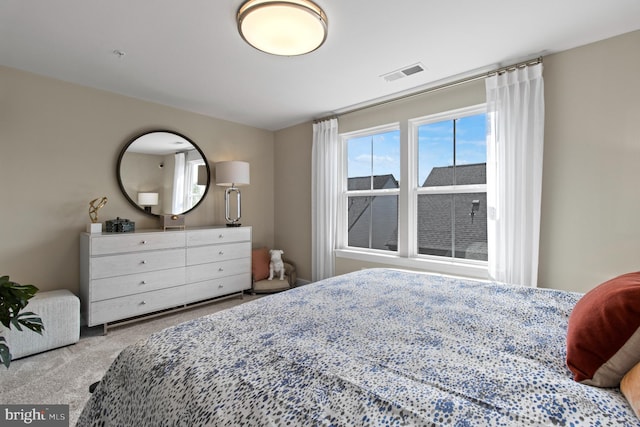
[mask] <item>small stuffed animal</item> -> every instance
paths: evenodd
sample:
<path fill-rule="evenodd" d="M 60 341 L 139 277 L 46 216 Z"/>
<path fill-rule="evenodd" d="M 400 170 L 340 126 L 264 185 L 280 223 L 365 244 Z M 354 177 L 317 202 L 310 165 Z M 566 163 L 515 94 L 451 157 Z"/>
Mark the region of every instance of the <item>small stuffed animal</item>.
<path fill-rule="evenodd" d="M 270 273 L 268 279 L 268 280 L 272 280 L 274 276 L 274 273 L 279 273 L 279 280 L 284 280 L 284 272 L 285 274 L 284 264 L 282 260 L 282 254 L 285 253 L 281 250 L 273 249 L 269 251 L 271 260 L 270 259 L 269 269 Z"/>

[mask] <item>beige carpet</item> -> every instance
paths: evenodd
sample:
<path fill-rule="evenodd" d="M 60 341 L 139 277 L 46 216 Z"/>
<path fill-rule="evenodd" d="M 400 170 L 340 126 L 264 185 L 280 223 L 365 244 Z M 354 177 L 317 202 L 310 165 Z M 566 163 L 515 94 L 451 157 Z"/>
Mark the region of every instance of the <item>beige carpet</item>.
<path fill-rule="evenodd" d="M 8 370 L 0 364 L 0 404 L 69 404 L 70 426 L 75 426 L 78 418 L 85 404 L 90 396 L 89 385 L 99 380 L 122 349 L 155 332 L 176 324 L 212 313 L 258 298 L 259 296 L 245 295 L 244 300 L 238 297 L 224 300 L 176 313 L 113 328 L 104 337 L 102 328 L 82 328 L 79 342 L 73 345 L 26 357 L 12 362 Z"/>

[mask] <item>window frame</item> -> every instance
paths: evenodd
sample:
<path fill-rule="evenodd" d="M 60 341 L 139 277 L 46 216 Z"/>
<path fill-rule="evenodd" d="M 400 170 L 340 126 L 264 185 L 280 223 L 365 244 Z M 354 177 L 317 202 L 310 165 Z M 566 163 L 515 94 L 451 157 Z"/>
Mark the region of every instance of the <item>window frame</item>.
<path fill-rule="evenodd" d="M 370 128 L 340 134 L 340 164 L 339 173 L 340 193 L 338 205 L 337 238 L 337 248 L 345 249 L 351 251 L 382 255 L 389 254 L 397 254 L 399 251 L 393 251 L 370 248 L 357 247 L 348 245 L 348 197 L 398 196 L 398 206 L 400 206 L 400 187 L 392 189 L 348 190 L 348 139 L 371 136 L 392 131 L 397 131 L 401 133 L 399 122 L 395 122 Z M 399 228 L 400 211 L 398 208 L 398 226 Z M 401 166 L 402 164 L 402 155 L 400 159 Z"/>
<path fill-rule="evenodd" d="M 200 166 L 204 167 L 206 162 L 202 159 L 191 160 L 187 159 L 185 163 L 187 170 L 184 188 L 185 204 L 186 209 L 192 209 L 197 203 L 196 198 L 197 196 L 199 201 L 203 196 L 206 185 L 198 185 L 198 169 Z M 194 185 L 198 187 L 198 192 L 194 192 Z"/>
<path fill-rule="evenodd" d="M 486 102 L 470 106 L 459 108 L 359 130 L 344 133 L 339 135 L 341 145 L 339 174 L 340 194 L 337 207 L 338 211 L 335 257 L 367 263 L 381 264 L 393 267 L 424 270 L 445 274 L 483 279 L 488 279 L 488 261 L 418 254 L 417 211 L 417 202 L 419 194 L 488 192 L 487 184 L 482 184 L 434 187 L 420 187 L 418 181 L 418 129 L 421 125 L 483 113 L 486 113 Z M 354 247 L 348 246 L 348 235 L 347 188 L 348 182 L 347 139 L 386 132 L 391 130 L 400 130 L 400 185 L 398 189 L 353 191 L 349 195 L 369 195 L 398 194 L 398 247 L 396 252 Z"/>
<path fill-rule="evenodd" d="M 440 260 L 445 257 L 430 255 L 420 254 L 418 246 L 418 195 L 447 194 L 461 194 L 487 192 L 487 184 L 454 185 L 431 187 L 422 187 L 418 181 L 419 148 L 418 131 L 420 126 L 451 120 L 459 119 L 479 114 L 486 113 L 486 103 L 429 115 L 408 120 L 409 136 L 408 142 L 413 161 L 408 162 L 413 166 L 409 172 L 408 184 L 411 191 L 410 198 L 410 211 L 408 241 L 409 257 Z M 451 257 L 456 263 L 484 266 L 488 269 L 488 261 L 473 260 Z"/>

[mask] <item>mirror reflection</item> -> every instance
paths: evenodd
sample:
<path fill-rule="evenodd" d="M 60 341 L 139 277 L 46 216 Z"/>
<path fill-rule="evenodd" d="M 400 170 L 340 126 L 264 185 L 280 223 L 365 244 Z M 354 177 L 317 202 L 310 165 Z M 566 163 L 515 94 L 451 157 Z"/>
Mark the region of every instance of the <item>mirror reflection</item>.
<path fill-rule="evenodd" d="M 197 145 L 183 135 L 168 131 L 154 131 L 138 136 L 126 145 L 119 156 L 117 168 L 119 185 L 126 198 L 139 209 L 151 215 L 172 214 L 184 214 L 195 208 L 205 197 L 210 181 L 210 171 L 205 156 Z"/>

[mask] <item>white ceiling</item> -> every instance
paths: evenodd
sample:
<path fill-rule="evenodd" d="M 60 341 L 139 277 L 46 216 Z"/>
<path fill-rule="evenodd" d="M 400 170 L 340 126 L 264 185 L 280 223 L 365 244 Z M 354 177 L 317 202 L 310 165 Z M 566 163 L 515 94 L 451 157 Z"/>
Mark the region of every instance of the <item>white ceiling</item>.
<path fill-rule="evenodd" d="M 279 129 L 443 81 L 527 59 L 560 51 L 635 30 L 640 29 L 640 0 L 456 0 L 316 0 L 329 17 L 329 34 L 324 46 L 309 55 L 297 57 L 277 57 L 257 51 L 242 40 L 236 29 L 235 13 L 244 0 L 0 0 L 0 64 L 15 68 L 269 130 Z M 424 64 L 426 71 L 389 83 L 379 76 L 416 63 Z M 114 50 L 125 52 L 121 58 Z"/>

